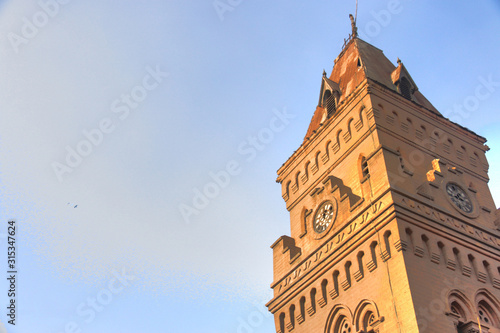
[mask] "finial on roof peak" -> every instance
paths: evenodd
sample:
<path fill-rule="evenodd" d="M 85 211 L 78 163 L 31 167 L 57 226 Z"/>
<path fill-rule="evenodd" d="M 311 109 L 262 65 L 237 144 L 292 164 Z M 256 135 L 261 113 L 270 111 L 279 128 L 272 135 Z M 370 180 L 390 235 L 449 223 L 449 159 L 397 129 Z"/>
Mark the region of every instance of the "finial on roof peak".
<path fill-rule="evenodd" d="M 398 56 L 397 61 L 398 65 L 402 64 L 402 62 Z"/>
<path fill-rule="evenodd" d="M 350 22 L 351 20 L 352 33 L 352 37 L 356 37 L 358 36 L 356 23 L 354 18 L 352 14 L 349 14 Z"/>
<path fill-rule="evenodd" d="M 326 77 L 327 74 L 325 70 L 323 70 L 323 77 Z"/>

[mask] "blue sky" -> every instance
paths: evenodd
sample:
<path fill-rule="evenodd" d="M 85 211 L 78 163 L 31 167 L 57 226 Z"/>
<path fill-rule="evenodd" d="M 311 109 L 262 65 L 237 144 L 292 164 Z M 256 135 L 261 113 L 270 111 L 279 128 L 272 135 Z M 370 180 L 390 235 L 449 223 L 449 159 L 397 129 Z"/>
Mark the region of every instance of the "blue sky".
<path fill-rule="evenodd" d="M 0 231 L 5 232 L 9 218 L 18 221 L 18 319 L 16 327 L 7 325 L 7 332 L 64 332 L 79 329 L 83 332 L 273 332 L 273 318 L 265 313 L 263 303 L 271 297 L 272 255 L 269 246 L 280 236 L 289 233 L 289 221 L 279 185 L 275 183 L 276 171 L 300 145 L 317 102 L 323 68 L 329 73 L 350 29 L 348 14 L 355 11 L 355 2 L 317 0 L 312 2 L 224 0 L 226 11 L 217 11 L 213 1 L 73 1 L 55 6 L 53 1 L 4 1 L 0 2 Z M 500 165 L 500 113 L 500 84 L 494 85 L 488 97 L 458 113 L 455 106 L 466 104 L 484 79 L 500 83 L 498 59 L 500 52 L 500 6 L 497 1 L 467 2 L 421 2 L 402 0 L 371 2 L 359 1 L 358 26 L 362 37 L 382 50 L 394 64 L 399 56 L 422 92 L 442 114 L 488 138 L 491 188 L 497 203 L 500 199 L 500 177 L 494 172 Z M 292 115 L 256 149 L 250 150 L 252 139 L 283 113 Z M 90 316 L 93 297 L 107 304 Z M 122 286 L 115 276 L 124 272 L 134 278 Z M 0 284 L 0 305 L 7 302 L 5 282 Z M 208 190 L 211 198 L 197 199 L 197 192 Z M 67 157 L 79 149 L 86 154 L 82 158 Z M 0 311 L 1 322 L 8 318 Z"/>

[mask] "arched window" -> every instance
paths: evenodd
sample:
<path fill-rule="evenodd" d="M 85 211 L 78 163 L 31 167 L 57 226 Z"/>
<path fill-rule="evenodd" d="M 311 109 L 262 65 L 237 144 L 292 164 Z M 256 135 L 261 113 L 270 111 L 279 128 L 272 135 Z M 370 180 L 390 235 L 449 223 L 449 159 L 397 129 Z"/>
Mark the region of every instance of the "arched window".
<path fill-rule="evenodd" d="M 337 321 L 336 325 L 334 327 L 334 333 L 349 333 L 353 332 L 352 327 L 352 326 L 349 322 L 347 317 L 343 316 L 341 316 Z"/>
<path fill-rule="evenodd" d="M 452 302 L 450 306 L 451 312 L 459 316 L 459 321 L 463 323 L 466 319 L 466 316 L 464 311 L 458 302 L 454 301 L 455 302 Z"/>
<path fill-rule="evenodd" d="M 327 109 L 327 117 L 330 117 L 334 115 L 336 111 L 336 94 L 332 94 L 327 101 L 326 107 Z"/>
<path fill-rule="evenodd" d="M 365 300 L 361 301 L 355 311 L 354 318 L 354 326 L 355 332 L 372 333 L 378 331 L 374 326 L 378 326 L 380 319 L 377 307 L 375 303 L 369 300 Z"/>
<path fill-rule="evenodd" d="M 373 312 L 369 311 L 364 316 L 362 322 L 362 328 L 364 332 L 368 332 L 372 331 L 372 325 L 375 321 L 376 320 L 375 316 Z"/>
<path fill-rule="evenodd" d="M 483 290 L 478 293 L 476 297 L 476 303 L 477 305 L 476 310 L 476 314 L 482 324 L 491 328 L 500 328 L 500 321 L 499 317 L 500 313 L 499 311 L 500 307 L 500 303 L 498 301 L 490 292 L 483 289 Z M 493 331 L 496 332 L 497 330 Z"/>
<path fill-rule="evenodd" d="M 465 294 L 458 290 L 452 290 L 448 297 L 449 313 L 448 311 L 449 318 L 453 321 L 456 328 L 459 333 L 468 332 L 468 328 L 470 328 L 470 324 L 471 320 L 476 323 L 476 316 L 472 313 L 474 313 L 472 305 L 468 299 Z"/>
<path fill-rule="evenodd" d="M 364 178 L 368 176 L 369 174 L 368 164 L 366 159 L 364 156 L 361 161 L 361 167 L 362 177 Z"/>
<path fill-rule="evenodd" d="M 322 105 L 327 111 L 327 117 L 330 117 L 334 115 L 336 110 L 336 99 L 337 95 L 336 90 L 333 94 L 331 90 L 325 90 L 323 94 Z"/>
<path fill-rule="evenodd" d="M 491 327 L 491 326 L 499 328 L 499 321 L 495 313 L 491 307 L 486 301 L 483 300 L 479 302 L 477 310 L 479 319 L 483 323 L 487 326 Z"/>
<path fill-rule="evenodd" d="M 329 90 L 325 90 L 324 94 L 323 95 L 323 106 L 326 107 L 328 102 L 328 100 L 332 95 L 331 91 Z"/>

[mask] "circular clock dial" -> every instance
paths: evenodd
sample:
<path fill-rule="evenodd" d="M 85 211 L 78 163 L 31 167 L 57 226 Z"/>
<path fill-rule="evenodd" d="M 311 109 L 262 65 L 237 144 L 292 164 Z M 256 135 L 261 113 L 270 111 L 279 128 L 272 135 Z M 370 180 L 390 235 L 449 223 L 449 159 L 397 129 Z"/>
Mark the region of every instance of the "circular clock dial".
<path fill-rule="evenodd" d="M 459 209 L 466 213 L 472 213 L 473 209 L 472 203 L 469 197 L 466 193 L 461 187 L 457 185 L 449 182 L 446 186 L 446 191 L 451 200 L 455 205 Z"/>
<path fill-rule="evenodd" d="M 330 201 L 326 201 L 319 207 L 315 216 L 314 221 L 313 227 L 316 233 L 323 233 L 330 225 L 333 222 L 336 211 L 336 208 L 334 203 Z"/>

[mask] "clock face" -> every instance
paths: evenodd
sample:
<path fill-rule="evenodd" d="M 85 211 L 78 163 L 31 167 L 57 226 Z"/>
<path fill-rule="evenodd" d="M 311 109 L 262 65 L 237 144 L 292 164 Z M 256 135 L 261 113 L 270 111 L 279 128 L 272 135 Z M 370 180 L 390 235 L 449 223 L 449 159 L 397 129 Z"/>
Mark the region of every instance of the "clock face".
<path fill-rule="evenodd" d="M 333 222 L 335 218 L 336 214 L 336 202 L 327 201 L 322 203 L 318 209 L 313 222 L 313 227 L 316 232 L 320 234 L 326 231 Z"/>
<path fill-rule="evenodd" d="M 469 197 L 466 193 L 461 187 L 457 185 L 449 182 L 446 186 L 446 191 L 451 200 L 457 208 L 466 213 L 472 213 L 473 209 L 472 203 Z"/>

